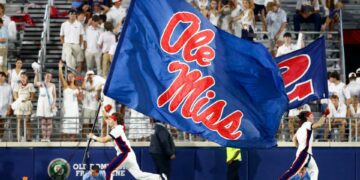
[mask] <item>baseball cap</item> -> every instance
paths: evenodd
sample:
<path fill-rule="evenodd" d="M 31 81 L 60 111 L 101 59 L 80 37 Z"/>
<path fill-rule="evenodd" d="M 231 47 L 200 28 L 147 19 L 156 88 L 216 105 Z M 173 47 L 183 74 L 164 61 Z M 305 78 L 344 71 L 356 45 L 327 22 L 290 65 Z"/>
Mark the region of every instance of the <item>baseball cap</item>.
<path fill-rule="evenodd" d="M 122 1 L 120 0 L 113 0 L 113 3 L 120 2 Z"/>
<path fill-rule="evenodd" d="M 94 71 L 90 70 L 86 72 L 86 76 L 90 75 L 94 75 L 95 74 Z"/>
<path fill-rule="evenodd" d="M 356 74 L 357 73 L 351 72 L 350 72 L 348 76 L 349 78 L 353 77 L 357 77 Z"/>
<path fill-rule="evenodd" d="M 356 71 L 356 73 L 360 73 L 360 69 L 359 67 Z"/>

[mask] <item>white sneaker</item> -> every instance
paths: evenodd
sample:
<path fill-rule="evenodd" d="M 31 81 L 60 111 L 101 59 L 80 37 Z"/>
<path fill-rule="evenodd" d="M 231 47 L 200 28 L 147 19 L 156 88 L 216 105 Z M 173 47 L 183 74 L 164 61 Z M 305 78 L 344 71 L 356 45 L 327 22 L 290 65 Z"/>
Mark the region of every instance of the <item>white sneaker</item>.
<path fill-rule="evenodd" d="M 163 173 L 162 172 L 161 176 L 163 180 L 167 180 L 167 176 Z"/>

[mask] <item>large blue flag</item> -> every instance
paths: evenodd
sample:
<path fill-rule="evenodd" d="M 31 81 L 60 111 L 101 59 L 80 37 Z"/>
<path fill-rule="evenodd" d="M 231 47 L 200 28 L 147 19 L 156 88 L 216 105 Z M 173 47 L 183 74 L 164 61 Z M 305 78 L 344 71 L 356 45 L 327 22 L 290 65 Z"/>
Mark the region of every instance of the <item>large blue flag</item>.
<path fill-rule="evenodd" d="M 181 130 L 202 136 L 223 146 L 244 147 L 271 147 L 276 145 L 275 135 L 282 115 L 287 108 L 288 101 L 280 72 L 266 48 L 259 44 L 240 39 L 215 27 L 211 23 L 189 4 L 182 0 L 132 0 L 128 13 L 105 87 L 105 94 L 130 107 L 149 116 L 171 124 Z"/>
<path fill-rule="evenodd" d="M 304 48 L 282 56 L 275 58 L 281 71 L 288 96 L 289 100 L 289 109 L 295 108 L 313 101 L 319 99 L 328 98 L 327 70 L 326 67 L 325 41 L 324 37 L 321 37 Z"/>

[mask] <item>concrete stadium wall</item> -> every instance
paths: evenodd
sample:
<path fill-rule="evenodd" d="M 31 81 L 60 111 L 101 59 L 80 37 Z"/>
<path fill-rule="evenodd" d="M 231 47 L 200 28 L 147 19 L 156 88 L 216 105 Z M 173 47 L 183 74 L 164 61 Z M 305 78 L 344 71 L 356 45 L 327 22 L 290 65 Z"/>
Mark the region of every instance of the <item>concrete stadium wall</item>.
<path fill-rule="evenodd" d="M 47 173 L 47 167 L 50 161 L 56 158 L 64 158 L 70 163 L 71 169 L 70 179 L 73 180 L 81 179 L 84 168 L 81 164 L 84 148 L 55 148 L 35 147 L 33 148 L 0 148 L 0 179 L 13 180 L 18 180 L 25 176 L 30 180 L 42 180 L 49 179 Z M 212 147 L 208 148 L 202 147 L 181 147 L 177 149 L 177 158 L 173 161 L 172 168 L 172 175 L 170 179 L 175 180 L 219 180 L 226 179 L 225 149 L 220 147 Z M 240 176 L 242 180 L 268 180 L 277 179 L 291 164 L 294 159 L 295 153 L 295 148 L 275 148 L 271 149 L 242 150 L 242 161 L 240 169 Z M 327 179 L 360 180 L 360 148 L 328 148 L 314 148 L 314 156 L 320 169 L 319 179 Z M 95 147 L 90 150 L 91 157 L 90 161 L 103 167 L 115 156 L 115 150 L 110 147 Z M 136 153 L 138 161 L 142 170 L 150 172 L 155 172 L 153 162 L 146 147 L 138 147 L 133 149 Z M 128 172 L 122 169 L 116 172 L 117 176 L 113 179 L 133 179 Z"/>

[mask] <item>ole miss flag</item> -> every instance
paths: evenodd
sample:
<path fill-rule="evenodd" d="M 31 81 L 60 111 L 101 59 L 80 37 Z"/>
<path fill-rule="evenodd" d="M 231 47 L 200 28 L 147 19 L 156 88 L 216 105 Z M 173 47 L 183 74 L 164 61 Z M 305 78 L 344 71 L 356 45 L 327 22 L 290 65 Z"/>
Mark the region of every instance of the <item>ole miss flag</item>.
<path fill-rule="evenodd" d="M 183 0 L 132 0 L 114 58 L 105 88 L 105 94 L 130 107 L 149 116 L 171 124 L 181 130 L 202 136 L 223 146 L 246 147 L 271 147 L 277 144 L 274 135 L 278 128 L 280 119 L 287 106 L 288 101 L 280 72 L 266 48 L 259 44 L 237 38 L 215 27 L 194 8 Z"/>
<path fill-rule="evenodd" d="M 289 109 L 292 109 L 308 103 L 315 100 L 326 98 L 328 98 L 327 70 L 326 67 L 325 41 L 324 37 L 321 37 L 304 48 L 288 54 L 275 58 L 282 73 L 284 83 L 289 100 Z"/>

